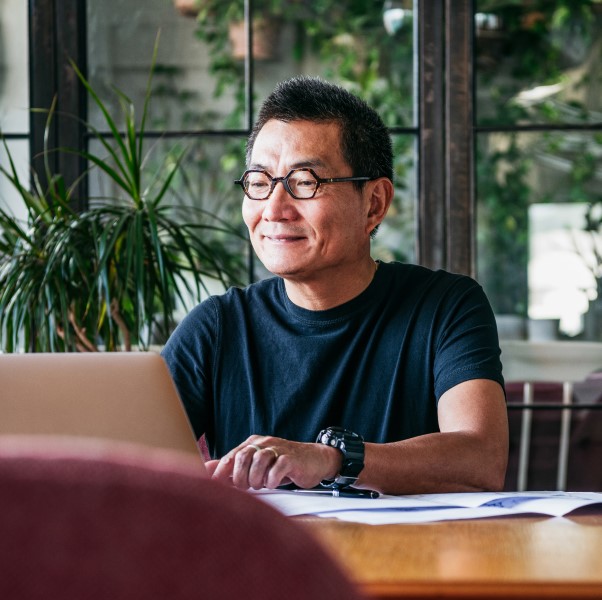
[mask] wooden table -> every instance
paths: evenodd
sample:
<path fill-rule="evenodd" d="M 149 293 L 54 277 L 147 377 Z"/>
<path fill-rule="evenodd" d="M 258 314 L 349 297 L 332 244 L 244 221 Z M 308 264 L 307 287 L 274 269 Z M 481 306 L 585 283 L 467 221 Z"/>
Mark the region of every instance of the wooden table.
<path fill-rule="evenodd" d="M 506 598 L 602 599 L 602 511 L 591 509 L 578 515 L 562 519 L 530 516 L 441 522 L 413 525 L 391 525 L 377 526 L 338 521 L 334 519 L 302 518 L 303 523 L 330 549 L 370 598 L 401 598 L 408 599 L 443 598 L 447 599 Z"/>

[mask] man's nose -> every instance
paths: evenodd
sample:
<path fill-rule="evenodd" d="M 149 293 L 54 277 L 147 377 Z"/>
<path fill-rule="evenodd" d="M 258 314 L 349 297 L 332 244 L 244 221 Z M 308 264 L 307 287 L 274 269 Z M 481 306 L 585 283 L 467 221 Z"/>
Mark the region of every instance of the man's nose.
<path fill-rule="evenodd" d="M 286 188 L 282 179 L 278 179 L 270 195 L 264 202 L 263 217 L 269 220 L 276 220 L 291 219 L 296 212 L 295 204 L 296 200 L 290 195 Z"/>

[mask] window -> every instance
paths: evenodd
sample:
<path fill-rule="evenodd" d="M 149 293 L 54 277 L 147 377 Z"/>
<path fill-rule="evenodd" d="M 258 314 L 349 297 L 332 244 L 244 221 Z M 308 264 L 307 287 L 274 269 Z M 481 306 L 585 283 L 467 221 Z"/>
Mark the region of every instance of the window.
<path fill-rule="evenodd" d="M 108 93 L 113 83 L 136 99 L 144 92 L 155 35 L 161 28 L 149 144 L 187 143 L 186 196 L 242 227 L 239 215 L 240 192 L 230 182 L 244 170 L 244 143 L 259 103 L 279 80 L 297 74 L 320 75 L 341 82 L 375 106 L 389 126 L 396 150 L 396 202 L 375 243 L 374 253 L 383 258 L 415 261 L 427 266 L 472 274 L 482 283 L 503 326 L 507 314 L 519 323 L 520 336 L 527 336 L 527 318 L 558 322 L 555 335 L 568 339 L 602 339 L 602 332 L 593 321 L 601 266 L 594 244 L 598 240 L 602 142 L 602 1 L 536 0 L 502 3 L 491 0 L 410 1 L 304 0 L 113 0 L 83 3 L 72 0 L 33 0 L 29 3 L 32 28 L 30 69 L 32 106 L 48 106 L 56 92 L 60 109 L 99 122 L 63 61 L 69 55 L 86 71 L 95 88 Z M 56 145 L 97 144 L 74 122 L 52 131 Z M 42 149 L 41 122 L 33 117 L 29 136 L 34 157 Z M 247 245 L 239 250 L 248 256 L 250 281 L 265 276 Z M 74 179 L 85 166 L 65 158 L 60 170 Z M 571 282 L 568 274 L 578 255 L 586 266 Z M 90 177 L 88 194 L 82 194 L 82 207 L 102 184 Z M 556 244 L 564 247 L 565 272 L 553 258 Z M 242 29 L 243 41 L 239 46 L 235 37 Z"/>
<path fill-rule="evenodd" d="M 599 281 L 601 275 L 600 212 L 602 201 L 602 2 L 530 2 L 501 4 L 482 0 L 476 2 L 477 15 L 475 52 L 476 94 L 475 110 L 477 205 L 477 277 L 488 293 L 504 336 L 601 340 Z"/>

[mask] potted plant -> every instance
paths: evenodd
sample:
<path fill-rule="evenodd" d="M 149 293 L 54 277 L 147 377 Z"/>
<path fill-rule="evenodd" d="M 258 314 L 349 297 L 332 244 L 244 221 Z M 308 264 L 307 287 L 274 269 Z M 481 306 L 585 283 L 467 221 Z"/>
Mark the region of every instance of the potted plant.
<path fill-rule="evenodd" d="M 33 351 L 78 351 L 148 348 L 157 330 L 165 337 L 169 332 L 179 302 L 186 308 L 198 301 L 209 281 L 218 280 L 225 287 L 241 281 L 242 261 L 229 245 L 233 238 L 241 236 L 233 228 L 209 214 L 178 205 L 170 192 L 182 165 L 183 152 L 164 155 L 157 168 L 149 172 L 148 153 L 144 153 L 144 134 L 157 48 L 156 44 L 139 126 L 136 122 L 134 105 L 125 94 L 116 89 L 122 110 L 122 130 L 76 65 L 72 65 L 89 96 L 102 113 L 110 138 L 98 137 L 106 156 L 90 152 L 81 153 L 116 190 L 115 196 L 93 199 L 88 210 L 78 213 L 71 208 L 71 199 L 78 182 L 67 188 L 62 176 L 46 169 L 47 186 L 44 190 L 37 176 L 32 191 L 20 181 L 10 154 L 8 168 L 0 167 L 0 172 L 14 185 L 28 212 L 24 223 L 0 207 L 0 350 L 11 352 L 22 346 Z M 53 106 L 49 112 L 47 128 L 54 116 Z M 89 131 L 98 134 L 95 128 L 88 124 Z M 64 147 L 58 152 L 76 152 Z"/>
<path fill-rule="evenodd" d="M 282 25 L 281 21 L 276 18 L 270 18 L 263 16 L 258 16 L 253 19 L 252 24 L 253 36 L 252 49 L 254 60 L 269 60 L 273 59 L 277 52 L 280 41 L 280 36 Z M 232 57 L 237 60 L 244 60 L 247 53 L 247 39 L 246 28 L 244 20 L 234 20 L 229 23 L 228 28 L 228 36 L 231 48 Z"/>
<path fill-rule="evenodd" d="M 232 59 L 239 61 L 245 59 L 247 48 L 244 2 L 240 0 L 233 0 L 226 2 L 215 0 L 203 0 L 196 3 L 197 35 L 217 51 L 227 53 Z M 257 0 L 254 4 L 254 16 L 252 21 L 253 37 L 253 57 L 257 60 L 271 60 L 276 56 L 280 41 L 284 15 L 290 20 L 295 18 L 299 7 L 299 0 Z"/>

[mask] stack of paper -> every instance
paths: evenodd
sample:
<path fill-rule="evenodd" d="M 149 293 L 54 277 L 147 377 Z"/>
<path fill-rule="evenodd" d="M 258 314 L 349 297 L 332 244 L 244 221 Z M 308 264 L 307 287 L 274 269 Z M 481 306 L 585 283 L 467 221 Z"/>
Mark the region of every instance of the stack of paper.
<path fill-rule="evenodd" d="M 602 512 L 602 493 L 572 492 L 521 492 L 429 494 L 398 496 L 381 495 L 378 499 L 334 497 L 308 493 L 299 494 L 293 491 L 261 490 L 254 494 L 288 516 L 305 515 L 334 518 L 370 524 L 416 523 L 460 519 L 470 519 L 525 514 L 535 514 L 559 517 L 585 506 L 598 505 Z"/>

